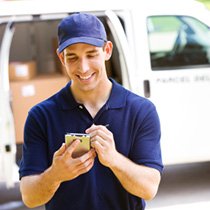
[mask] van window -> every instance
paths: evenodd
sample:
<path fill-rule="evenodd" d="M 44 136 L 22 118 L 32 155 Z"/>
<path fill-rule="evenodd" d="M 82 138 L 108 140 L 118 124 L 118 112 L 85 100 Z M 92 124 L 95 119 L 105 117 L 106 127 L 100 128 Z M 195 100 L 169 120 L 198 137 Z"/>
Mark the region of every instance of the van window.
<path fill-rule="evenodd" d="M 161 70 L 168 69 L 166 70 L 180 69 L 184 69 L 196 67 L 208 67 L 210 64 L 210 31 L 207 26 L 196 19 L 188 16 L 149 16 L 147 20 L 148 37 L 150 52 L 151 64 L 152 70 Z"/>

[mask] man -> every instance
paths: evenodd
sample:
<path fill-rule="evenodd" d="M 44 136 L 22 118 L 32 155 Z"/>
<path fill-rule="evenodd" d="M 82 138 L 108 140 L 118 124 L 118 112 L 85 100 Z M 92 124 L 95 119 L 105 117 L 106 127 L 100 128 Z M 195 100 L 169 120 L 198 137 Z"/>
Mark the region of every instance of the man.
<path fill-rule="evenodd" d="M 47 210 L 142 210 L 146 207 L 144 200 L 152 199 L 156 194 L 160 181 L 160 174 L 163 168 L 161 159 L 160 142 L 160 128 L 159 119 L 154 105 L 148 100 L 136 95 L 125 89 L 113 80 L 108 78 L 106 73 L 105 62 L 111 57 L 113 45 L 106 37 L 106 33 L 103 24 L 92 14 L 76 13 L 62 20 L 58 28 L 59 45 L 57 53 L 71 80 L 63 89 L 48 99 L 35 106 L 30 111 L 25 126 L 24 137 L 23 156 L 20 168 L 20 175 L 21 181 L 20 185 L 23 201 L 29 207 L 35 207 L 45 204 Z M 91 135 L 91 150 L 79 157 L 72 157 L 72 154 L 81 142 L 77 139 L 69 146 L 64 144 L 64 135 L 69 132 L 84 133 Z M 104 126 L 109 123 L 109 127 Z"/>

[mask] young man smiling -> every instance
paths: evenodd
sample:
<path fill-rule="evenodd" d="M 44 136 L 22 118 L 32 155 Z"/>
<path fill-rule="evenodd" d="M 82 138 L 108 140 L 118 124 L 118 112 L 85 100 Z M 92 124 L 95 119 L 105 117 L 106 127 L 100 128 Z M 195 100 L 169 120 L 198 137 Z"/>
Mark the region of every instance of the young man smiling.
<path fill-rule="evenodd" d="M 60 54 L 58 50 L 58 55 L 62 63 L 66 68 L 67 73 L 72 80 L 71 89 L 72 93 L 78 102 L 84 104 L 94 119 L 95 115 L 99 110 L 105 103 L 109 97 L 112 85 L 111 81 L 107 77 L 105 63 L 104 61 L 108 60 L 111 56 L 112 52 L 112 43 L 109 41 L 105 41 L 103 48 L 83 43 L 74 44 L 69 46 L 63 50 Z M 95 99 L 98 98 L 98 100 Z"/>
<path fill-rule="evenodd" d="M 23 201 L 29 207 L 35 207 L 45 204 L 47 210 L 118 210 L 143 210 L 145 205 L 144 199 L 152 199 L 157 192 L 163 167 L 161 158 L 160 139 L 160 123 L 155 107 L 150 101 L 127 90 L 113 80 L 107 77 L 105 63 L 111 56 L 113 47 L 111 42 L 107 40 L 106 33 L 103 25 L 97 17 L 91 14 L 77 13 L 63 19 L 58 27 L 59 47 L 57 53 L 71 80 L 63 89 L 48 99 L 34 106 L 30 111 L 25 125 L 23 155 L 20 168 L 20 185 Z M 76 140 L 67 147 L 64 142 L 64 135 L 69 132 L 84 133 L 91 135 L 91 149 L 81 157 L 73 158 L 72 154 L 79 144 L 80 140 Z M 108 128 L 104 125 L 110 124 Z"/>

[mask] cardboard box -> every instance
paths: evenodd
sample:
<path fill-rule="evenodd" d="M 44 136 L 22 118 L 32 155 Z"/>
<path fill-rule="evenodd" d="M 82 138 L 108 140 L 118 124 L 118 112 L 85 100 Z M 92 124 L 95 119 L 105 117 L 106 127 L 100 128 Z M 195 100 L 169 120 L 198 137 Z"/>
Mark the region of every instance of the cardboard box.
<path fill-rule="evenodd" d="M 36 104 L 49 97 L 65 86 L 65 85 L 68 81 L 68 78 L 63 75 L 58 74 L 60 75 L 42 76 L 38 76 L 34 79 L 27 81 L 16 81 L 10 82 L 10 85 L 12 97 L 12 107 L 14 118 L 15 125 L 16 141 L 18 143 L 23 143 L 23 133 L 25 121 L 27 117 L 29 109 Z"/>
<path fill-rule="evenodd" d="M 35 77 L 37 73 L 36 61 L 29 61 L 27 62 L 10 62 L 9 67 L 9 77 L 10 81 L 18 81 L 29 80 Z"/>

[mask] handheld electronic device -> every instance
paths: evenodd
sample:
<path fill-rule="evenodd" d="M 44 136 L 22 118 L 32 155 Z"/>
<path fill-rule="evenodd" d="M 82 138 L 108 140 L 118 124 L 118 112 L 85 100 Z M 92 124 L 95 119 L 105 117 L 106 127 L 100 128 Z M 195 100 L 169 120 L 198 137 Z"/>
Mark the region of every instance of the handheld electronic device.
<path fill-rule="evenodd" d="M 81 156 L 90 150 L 91 146 L 90 145 L 90 135 L 82 133 L 68 133 L 66 134 L 65 135 L 65 142 L 67 146 L 71 144 L 71 143 L 77 139 L 81 140 L 80 141 L 80 143 L 74 151 L 72 155 L 72 157 L 76 158 L 77 157 Z"/>

